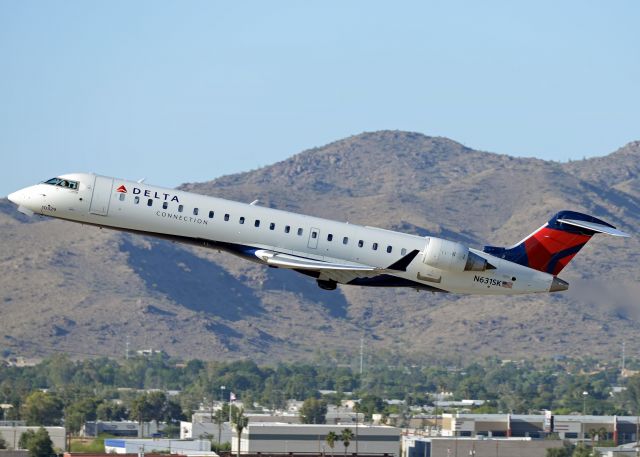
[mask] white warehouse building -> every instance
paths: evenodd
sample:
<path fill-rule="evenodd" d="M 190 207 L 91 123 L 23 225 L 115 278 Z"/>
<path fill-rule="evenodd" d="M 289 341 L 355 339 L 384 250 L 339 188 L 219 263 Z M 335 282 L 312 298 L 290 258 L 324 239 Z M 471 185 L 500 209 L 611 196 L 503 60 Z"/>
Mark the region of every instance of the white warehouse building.
<path fill-rule="evenodd" d="M 105 452 L 108 454 L 132 454 L 157 453 L 182 454 L 191 456 L 196 455 L 212 456 L 216 454 L 211 451 L 211 442 L 208 440 L 188 440 L 166 439 L 142 439 L 127 438 L 123 439 L 104 439 Z"/>
<path fill-rule="evenodd" d="M 398 456 L 400 452 L 400 429 L 388 426 L 356 425 L 304 424 L 266 423 L 249 423 L 242 433 L 240 443 L 241 454 L 248 453 L 252 454 L 263 453 L 285 454 L 294 453 L 319 453 L 340 455 L 345 454 L 345 448 L 342 441 L 338 439 L 334 444 L 334 449 L 330 448 L 326 440 L 328 433 L 332 431 L 339 436 L 344 428 L 349 428 L 353 433 L 353 437 L 346 450 L 347 454 L 356 453 L 356 448 L 358 454 L 376 454 L 392 456 Z M 236 454 L 238 445 L 237 434 L 234 429 L 234 438 L 232 442 L 232 453 Z"/>

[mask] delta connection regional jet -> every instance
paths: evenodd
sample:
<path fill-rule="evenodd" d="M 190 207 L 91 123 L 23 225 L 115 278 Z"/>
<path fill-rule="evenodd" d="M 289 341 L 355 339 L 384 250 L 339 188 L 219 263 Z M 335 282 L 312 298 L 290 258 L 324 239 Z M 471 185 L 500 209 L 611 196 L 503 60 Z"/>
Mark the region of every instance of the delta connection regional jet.
<path fill-rule="evenodd" d="M 334 290 L 338 284 L 387 287 L 410 287 L 422 290 L 465 294 L 502 295 L 564 291 L 569 284 L 557 276 L 595 233 L 624 237 L 628 235 L 602 220 L 575 211 L 560 211 L 539 229 L 512 247 L 486 247 L 482 250 L 471 249 L 457 242 L 429 236 L 424 237 L 319 218 L 248 204 L 99 175 L 78 173 L 63 175 L 15 192 L 8 196 L 21 212 L 31 215 L 35 213 L 74 222 L 163 238 L 230 252 L 247 259 L 273 267 L 293 270 L 316 279 L 321 289 Z"/>

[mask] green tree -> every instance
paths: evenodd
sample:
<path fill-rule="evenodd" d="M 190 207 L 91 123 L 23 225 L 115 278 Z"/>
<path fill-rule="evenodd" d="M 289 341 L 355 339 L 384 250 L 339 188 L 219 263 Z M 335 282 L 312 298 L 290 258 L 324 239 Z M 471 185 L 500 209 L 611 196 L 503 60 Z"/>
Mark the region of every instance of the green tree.
<path fill-rule="evenodd" d="M 35 436 L 35 431 L 28 429 L 20 436 L 18 443 L 18 448 L 21 449 L 27 449 L 29 448 L 29 444 L 31 441 Z"/>
<path fill-rule="evenodd" d="M 367 394 L 362 397 L 360 401 L 356 406 L 356 411 L 364 414 L 366 420 L 371 420 L 373 413 L 383 413 L 386 405 L 382 398 L 376 395 Z"/>
<path fill-rule="evenodd" d="M 546 450 L 546 457 L 572 457 L 572 454 L 573 446 L 569 444 L 565 444 L 563 447 L 559 448 L 550 448 Z"/>
<path fill-rule="evenodd" d="M 104 401 L 98 405 L 96 409 L 96 415 L 97 419 L 107 421 L 117 421 L 124 420 L 128 419 L 128 414 L 126 408 L 122 405 L 109 401 Z"/>
<path fill-rule="evenodd" d="M 332 431 L 328 433 L 326 437 L 326 441 L 330 448 L 332 457 L 333 457 L 333 452 L 336 441 L 338 441 L 339 438 L 337 434 L 333 431 Z"/>
<path fill-rule="evenodd" d="M 96 420 L 97 402 L 95 398 L 84 398 L 71 404 L 65 408 L 65 425 L 69 432 L 76 434 L 79 432 L 86 421 L 92 421 Z"/>
<path fill-rule="evenodd" d="M 346 428 L 342 430 L 340 435 L 340 439 L 343 443 L 344 447 L 344 454 L 346 457 L 347 450 L 354 436 L 353 431 L 350 429 Z"/>
<path fill-rule="evenodd" d="M 304 401 L 299 413 L 302 423 L 307 424 L 323 424 L 326 422 L 327 406 L 325 401 L 314 398 L 309 398 Z"/>
<path fill-rule="evenodd" d="M 231 450 L 231 442 L 219 443 L 212 442 L 212 448 L 211 450 L 219 454 L 223 453 L 228 454 L 230 454 Z"/>
<path fill-rule="evenodd" d="M 27 396 L 21 408 L 22 416 L 27 422 L 27 425 L 54 426 L 60 424 L 63 413 L 63 406 L 61 401 L 54 395 L 40 391 L 36 391 Z"/>
<path fill-rule="evenodd" d="M 248 426 L 249 418 L 244 415 L 244 408 L 237 408 L 233 407 L 232 410 L 232 422 L 236 431 L 237 435 L 237 457 L 240 457 L 240 448 L 242 431 Z"/>
<path fill-rule="evenodd" d="M 640 375 L 636 375 L 628 379 L 627 384 L 627 388 L 625 392 L 623 397 L 624 405 L 631 414 L 635 415 L 640 412 Z"/>
<path fill-rule="evenodd" d="M 149 394 L 146 393 L 134 399 L 131 408 L 131 415 L 139 424 L 139 437 L 141 437 L 143 432 L 142 427 L 143 423 L 153 420 L 159 421 L 163 418 L 166 401 L 166 396 L 161 392 L 153 392 Z"/>
<path fill-rule="evenodd" d="M 177 402 L 167 399 L 167 396 L 162 392 L 153 392 L 143 394 L 133 400 L 131 404 L 131 418 L 137 420 L 141 427 L 143 422 L 148 422 L 153 420 L 157 421 L 174 422 L 184 419 L 184 415 L 180 406 Z"/>
<path fill-rule="evenodd" d="M 24 433 L 22 435 L 19 441 L 19 447 L 22 449 L 28 449 L 30 457 L 50 457 L 55 455 L 53 448 L 53 444 L 47 431 L 41 426 L 38 431 L 28 430 Z"/>
<path fill-rule="evenodd" d="M 185 420 L 186 418 L 179 403 L 171 399 L 167 399 L 163 407 L 161 419 L 168 423 L 174 423 L 181 420 Z"/>
<path fill-rule="evenodd" d="M 583 443 L 579 443 L 576 447 L 573 452 L 572 457 L 592 457 L 593 455 L 592 450 Z"/>

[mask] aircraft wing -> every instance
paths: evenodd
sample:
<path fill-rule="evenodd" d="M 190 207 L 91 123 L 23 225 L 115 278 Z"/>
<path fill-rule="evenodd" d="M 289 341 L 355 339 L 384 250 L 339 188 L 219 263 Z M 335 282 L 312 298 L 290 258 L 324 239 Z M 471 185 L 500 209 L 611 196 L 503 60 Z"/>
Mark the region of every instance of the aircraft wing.
<path fill-rule="evenodd" d="M 323 279 L 334 280 L 340 282 L 347 282 L 357 278 L 374 277 L 379 275 L 396 271 L 406 271 L 406 268 L 419 252 L 418 250 L 413 251 L 393 264 L 386 268 L 383 268 L 360 264 L 329 262 L 302 257 L 266 250 L 258 250 L 254 253 L 259 259 L 263 261 L 268 265 L 276 267 L 297 270 L 307 270 L 319 272 L 319 279 Z"/>

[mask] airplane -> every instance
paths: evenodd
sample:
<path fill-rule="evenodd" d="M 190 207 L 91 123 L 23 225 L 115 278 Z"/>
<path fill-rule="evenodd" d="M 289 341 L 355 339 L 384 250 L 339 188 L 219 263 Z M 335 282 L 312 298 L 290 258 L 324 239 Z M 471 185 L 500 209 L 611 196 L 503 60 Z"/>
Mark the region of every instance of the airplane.
<path fill-rule="evenodd" d="M 12 193 L 8 197 L 25 215 L 37 214 L 89 225 L 156 237 L 224 251 L 274 268 L 289 269 L 314 278 L 321 289 L 334 290 L 338 284 L 385 287 L 406 287 L 429 291 L 462 294 L 501 295 L 566 291 L 570 285 L 557 276 L 594 234 L 600 233 L 621 237 L 629 236 L 612 225 L 592 216 L 574 211 L 560 211 L 541 227 L 512 247 L 485 246 L 483 250 L 470 248 L 458 242 L 431 236 L 425 237 L 372 227 L 341 222 L 259 206 L 256 201 L 249 204 L 90 173 L 75 173 L 62 175 Z"/>

